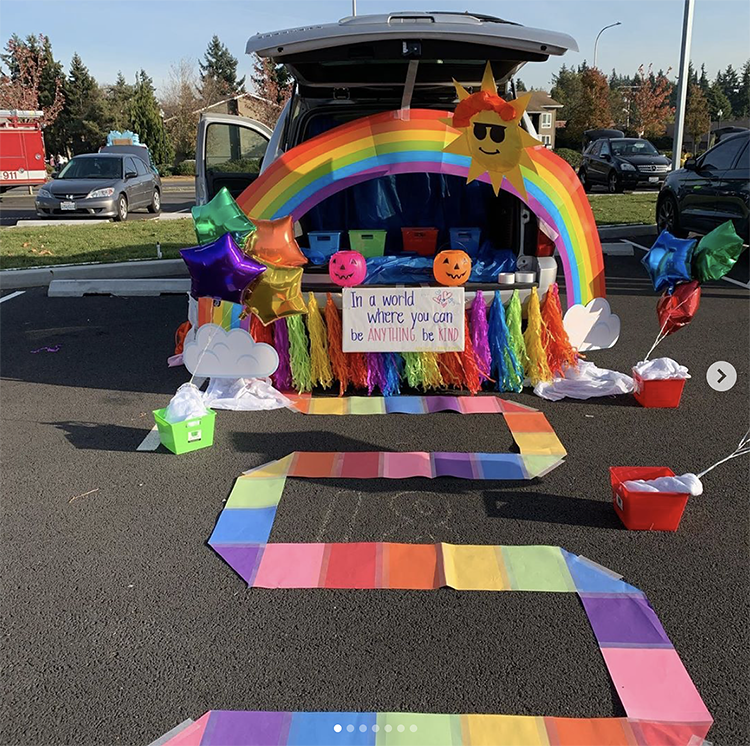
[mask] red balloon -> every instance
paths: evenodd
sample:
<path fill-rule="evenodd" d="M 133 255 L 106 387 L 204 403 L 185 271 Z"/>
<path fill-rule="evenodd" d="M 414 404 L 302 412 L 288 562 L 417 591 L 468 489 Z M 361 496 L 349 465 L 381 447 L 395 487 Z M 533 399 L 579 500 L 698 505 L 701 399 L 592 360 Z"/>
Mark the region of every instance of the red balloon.
<path fill-rule="evenodd" d="M 671 295 L 666 292 L 660 297 L 657 303 L 657 314 L 660 326 L 663 330 L 662 334 L 666 336 L 676 331 L 689 323 L 693 318 L 700 305 L 701 289 L 697 280 L 677 285 Z"/>

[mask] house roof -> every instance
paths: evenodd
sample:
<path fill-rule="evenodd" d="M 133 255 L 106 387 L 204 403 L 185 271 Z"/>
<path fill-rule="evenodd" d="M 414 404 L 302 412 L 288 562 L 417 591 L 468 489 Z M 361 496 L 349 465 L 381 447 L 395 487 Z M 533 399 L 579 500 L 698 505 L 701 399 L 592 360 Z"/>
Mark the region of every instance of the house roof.
<path fill-rule="evenodd" d="M 532 113 L 539 113 L 545 110 L 562 108 L 563 105 L 551 98 L 549 94 L 546 91 L 536 90 L 531 92 L 531 97 L 528 105 L 526 111 Z"/>

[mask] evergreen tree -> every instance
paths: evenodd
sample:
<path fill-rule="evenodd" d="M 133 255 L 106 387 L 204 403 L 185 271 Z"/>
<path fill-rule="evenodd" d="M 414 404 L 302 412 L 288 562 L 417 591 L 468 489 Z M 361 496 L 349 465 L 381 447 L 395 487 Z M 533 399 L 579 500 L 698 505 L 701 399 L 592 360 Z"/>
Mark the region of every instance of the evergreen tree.
<path fill-rule="evenodd" d="M 733 114 L 731 103 L 723 91 L 720 85 L 715 81 L 705 93 L 708 104 L 711 120 L 716 122 L 719 118 L 724 121 L 731 119 Z M 719 117 L 719 111 L 721 111 L 721 116 Z"/>
<path fill-rule="evenodd" d="M 700 75 L 698 80 L 698 84 L 701 89 L 704 93 L 708 92 L 710 85 L 707 74 L 706 73 L 705 64 L 701 64 Z"/>
<path fill-rule="evenodd" d="M 201 94 L 204 100 L 210 103 L 245 92 L 245 77 L 237 79 L 237 71 L 238 61 L 221 41 L 218 36 L 214 35 L 211 40 L 204 55 L 203 61 L 199 61 L 201 84 Z"/>
<path fill-rule="evenodd" d="M 735 113 L 737 116 L 744 117 L 750 117 L 750 60 L 747 60 L 742 67 L 742 73 L 740 83 L 740 90 L 738 100 L 741 106 Z"/>
<path fill-rule="evenodd" d="M 107 87 L 105 97 L 106 119 L 108 130 L 114 130 L 123 131 L 130 128 L 130 106 L 135 90 L 133 85 L 128 84 L 122 72 L 118 72 L 117 78 L 115 84 Z"/>
<path fill-rule="evenodd" d="M 738 112 L 744 110 L 744 102 L 742 98 L 740 79 L 738 73 L 730 63 L 723 73 L 717 74 L 717 83 L 731 104 L 732 110 Z"/>
<path fill-rule="evenodd" d="M 132 131 L 138 134 L 141 143 L 148 146 L 155 164 L 171 165 L 174 157 L 174 152 L 165 128 L 160 107 L 155 95 L 152 79 L 148 76 L 144 70 L 140 70 L 136 76 L 136 81 L 130 107 L 130 123 Z"/>
<path fill-rule="evenodd" d="M 710 116 L 707 98 L 697 83 L 691 83 L 688 90 L 686 111 L 685 114 L 685 131 L 691 136 L 693 153 L 696 154 L 700 140 L 704 134 L 708 133 L 710 125 Z"/>
<path fill-rule="evenodd" d="M 72 57 L 66 89 L 66 103 L 61 118 L 70 151 L 74 154 L 94 152 L 106 142 L 106 118 L 102 93 L 97 83 L 76 52 Z"/>
<path fill-rule="evenodd" d="M 519 78 L 518 77 L 515 81 L 515 82 L 516 93 L 527 92 L 528 90 L 524 82 Z"/>

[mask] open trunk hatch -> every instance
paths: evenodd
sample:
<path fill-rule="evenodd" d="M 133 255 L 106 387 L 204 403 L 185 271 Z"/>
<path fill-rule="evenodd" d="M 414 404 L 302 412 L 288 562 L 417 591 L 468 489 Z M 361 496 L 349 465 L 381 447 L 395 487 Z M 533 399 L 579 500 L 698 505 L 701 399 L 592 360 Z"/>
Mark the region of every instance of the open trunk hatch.
<path fill-rule="evenodd" d="M 545 61 L 552 55 L 561 55 L 570 50 L 578 51 L 576 43 L 569 35 L 526 27 L 496 18 L 479 14 L 403 12 L 390 14 L 348 17 L 336 23 L 310 26 L 256 35 L 247 42 L 246 51 L 285 64 L 299 83 L 301 96 L 323 98 L 337 89 L 368 88 L 382 90 L 403 87 L 410 60 L 420 61 L 414 87 L 452 87 L 453 77 L 468 87 L 480 85 L 485 63 L 490 60 L 497 81 L 507 80 L 527 61 Z"/>

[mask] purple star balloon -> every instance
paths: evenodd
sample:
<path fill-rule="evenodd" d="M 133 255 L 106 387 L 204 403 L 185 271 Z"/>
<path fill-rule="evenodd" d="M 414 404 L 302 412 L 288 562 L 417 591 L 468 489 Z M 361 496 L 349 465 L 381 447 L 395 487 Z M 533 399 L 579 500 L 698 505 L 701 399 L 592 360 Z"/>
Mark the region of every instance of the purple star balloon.
<path fill-rule="evenodd" d="M 181 250 L 182 257 L 186 263 L 192 279 L 191 294 L 196 298 L 207 296 L 240 304 L 242 294 L 246 287 L 255 281 L 267 267 L 245 255 L 228 232 L 220 238 L 208 244 Z"/>

